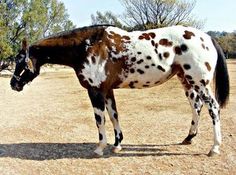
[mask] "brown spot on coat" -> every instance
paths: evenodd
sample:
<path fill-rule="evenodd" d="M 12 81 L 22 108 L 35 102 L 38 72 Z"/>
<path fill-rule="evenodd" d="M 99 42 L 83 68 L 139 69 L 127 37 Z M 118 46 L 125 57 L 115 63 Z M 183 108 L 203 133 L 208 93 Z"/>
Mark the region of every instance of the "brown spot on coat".
<path fill-rule="evenodd" d="M 156 36 L 156 34 L 152 32 L 150 32 L 149 35 L 153 40 Z"/>
<path fill-rule="evenodd" d="M 135 71 L 132 67 L 130 70 L 130 73 L 134 73 Z"/>
<path fill-rule="evenodd" d="M 163 56 L 166 58 L 168 58 L 170 54 L 169 52 L 164 52 Z"/>
<path fill-rule="evenodd" d="M 171 47 L 173 44 L 173 42 L 168 40 L 169 39 L 161 39 L 159 42 L 160 45 L 167 47 Z"/>
<path fill-rule="evenodd" d="M 129 84 L 130 89 L 131 88 L 135 88 L 134 84 L 135 83 L 131 81 Z"/>
<path fill-rule="evenodd" d="M 158 48 L 158 43 L 156 43 L 155 46 L 155 48 Z"/>
<path fill-rule="evenodd" d="M 175 54 L 180 55 L 182 55 L 182 51 L 180 47 L 179 46 L 175 46 L 174 49 Z"/>
<path fill-rule="evenodd" d="M 160 52 L 158 55 L 160 60 L 164 59 L 162 58 L 162 54 Z"/>
<path fill-rule="evenodd" d="M 141 58 L 138 62 L 137 60 L 137 64 L 140 64 L 145 61 L 142 59 Z"/>
<path fill-rule="evenodd" d="M 201 45 L 204 50 L 205 48 L 205 46 L 202 42 L 202 45 Z"/>
<path fill-rule="evenodd" d="M 88 79 L 90 83 L 93 83 L 93 80 L 90 78 Z"/>
<path fill-rule="evenodd" d="M 190 96 L 190 97 L 193 101 L 194 95 L 194 93 L 191 93 Z"/>
<path fill-rule="evenodd" d="M 140 40 L 147 39 L 145 40 L 150 40 L 151 38 L 154 39 L 156 35 L 154 34 L 156 33 L 151 32 L 149 33 L 141 33 L 143 34 L 138 37 Z"/>
<path fill-rule="evenodd" d="M 180 47 L 183 52 L 186 52 L 188 49 L 187 45 L 184 44 L 183 43 Z"/>
<path fill-rule="evenodd" d="M 149 60 L 151 60 L 153 58 L 150 56 L 145 57 Z"/>
<path fill-rule="evenodd" d="M 136 57 L 132 57 L 131 60 L 133 62 L 137 61 L 136 60 Z"/>
<path fill-rule="evenodd" d="M 192 80 L 189 80 L 189 83 L 193 85 L 196 83 Z"/>
<path fill-rule="evenodd" d="M 190 96 L 189 95 L 189 92 L 187 90 L 185 93 L 186 97 Z"/>
<path fill-rule="evenodd" d="M 188 75 L 185 75 L 185 78 L 189 80 L 192 80 L 192 76 Z"/>
<path fill-rule="evenodd" d="M 143 35 L 146 40 L 150 40 L 150 38 L 149 34 L 145 33 Z"/>
<path fill-rule="evenodd" d="M 183 31 L 186 33 L 182 36 L 186 39 L 191 39 L 192 36 L 194 36 L 196 35 L 192 32 L 187 30 Z"/>
<path fill-rule="evenodd" d="M 144 35 L 143 37 L 142 35 L 137 38 L 140 40 L 144 39 Z"/>
<path fill-rule="evenodd" d="M 137 69 L 137 72 L 141 74 L 144 74 L 145 72 L 143 70 L 139 69 Z"/>
<path fill-rule="evenodd" d="M 200 89 L 201 88 L 197 85 L 195 85 L 194 88 L 198 93 Z"/>
<path fill-rule="evenodd" d="M 209 80 L 206 80 L 206 82 L 203 78 L 200 82 L 203 86 L 205 86 L 209 84 Z"/>
<path fill-rule="evenodd" d="M 191 66 L 188 64 L 184 64 L 183 66 L 185 70 L 187 70 L 191 69 Z"/>
<path fill-rule="evenodd" d="M 210 70 L 212 69 L 209 63 L 207 62 L 205 62 L 205 65 L 208 71 L 212 71 Z"/>
<path fill-rule="evenodd" d="M 130 40 L 130 37 L 125 35 L 121 37 L 126 40 Z"/>
<path fill-rule="evenodd" d="M 156 41 L 152 40 L 151 41 L 152 46 L 155 46 L 155 42 Z"/>
<path fill-rule="evenodd" d="M 205 80 L 201 79 L 203 80 L 200 80 L 200 83 L 204 86 L 206 86 Z"/>
<path fill-rule="evenodd" d="M 163 72 L 165 72 L 165 70 L 162 66 L 158 65 L 157 68 Z"/>
<path fill-rule="evenodd" d="M 95 65 L 96 61 L 96 60 L 94 56 L 92 56 L 91 59 L 92 59 L 92 63 L 94 63 Z"/>

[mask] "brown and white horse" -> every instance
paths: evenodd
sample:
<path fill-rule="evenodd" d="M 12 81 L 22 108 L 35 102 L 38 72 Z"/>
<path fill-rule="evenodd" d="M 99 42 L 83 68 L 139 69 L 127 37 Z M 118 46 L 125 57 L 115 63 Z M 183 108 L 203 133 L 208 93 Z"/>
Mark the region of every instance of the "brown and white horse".
<path fill-rule="evenodd" d="M 28 46 L 26 41 L 22 41 L 22 49 L 16 57 L 16 66 L 14 74 L 11 80 L 11 85 L 12 89 L 19 91 L 23 90 L 24 85 L 33 80 L 40 72 L 40 67 L 46 63 L 66 65 L 73 68 L 82 86 L 87 89 L 93 107 L 99 134 L 99 144 L 95 151 L 99 155 L 103 155 L 103 150 L 107 144 L 107 140 L 105 132 L 105 109 L 106 107 L 114 127 L 115 137 L 114 152 L 120 151 L 123 137 L 119 123 L 113 89 L 120 88 L 143 88 L 152 87 L 163 83 L 176 74 L 183 85 L 184 90 L 192 108 L 193 114 L 189 135 L 184 139 L 183 144 L 190 144 L 193 137 L 197 135 L 199 116 L 204 103 L 208 109 L 213 122 L 214 138 L 214 143 L 209 155 L 219 153 L 219 149 L 221 142 L 220 117 L 220 108 L 226 105 L 229 95 L 229 80 L 227 67 L 224 55 L 220 47 L 215 40 L 206 34 L 196 29 L 188 27 L 178 26 L 142 31 L 128 32 L 112 26 L 91 26 L 72 30 L 48 37 Z M 213 79 L 215 74 L 215 97 L 209 84 Z"/>

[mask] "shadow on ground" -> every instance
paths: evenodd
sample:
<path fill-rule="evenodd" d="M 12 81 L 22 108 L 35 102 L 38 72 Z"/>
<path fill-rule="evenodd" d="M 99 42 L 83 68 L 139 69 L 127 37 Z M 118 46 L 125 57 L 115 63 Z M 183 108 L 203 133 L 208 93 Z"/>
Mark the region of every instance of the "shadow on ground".
<path fill-rule="evenodd" d="M 36 160 L 40 161 L 47 160 L 51 160 L 68 158 L 83 159 L 91 159 L 96 157 L 93 152 L 96 147 L 96 143 L 20 143 L 18 144 L 0 144 L 0 158 L 6 157 L 23 159 L 28 160 Z M 167 147 L 173 145 L 179 145 L 181 144 L 158 145 L 139 145 L 127 144 L 123 146 L 123 150 L 117 154 L 111 153 L 112 145 L 109 145 L 105 150 L 103 158 L 116 157 L 133 157 L 156 156 L 183 156 L 185 155 L 196 156 L 203 155 L 201 154 L 174 153 L 170 152 L 166 149 L 162 149 L 162 147 Z"/>

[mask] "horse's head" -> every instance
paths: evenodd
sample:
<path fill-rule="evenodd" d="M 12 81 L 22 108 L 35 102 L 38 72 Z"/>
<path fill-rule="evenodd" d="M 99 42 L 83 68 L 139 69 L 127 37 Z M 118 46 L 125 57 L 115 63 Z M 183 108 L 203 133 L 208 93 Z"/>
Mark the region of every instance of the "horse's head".
<path fill-rule="evenodd" d="M 32 56 L 30 48 L 29 48 L 26 40 L 24 39 L 22 42 L 22 47 L 18 54 L 16 55 L 15 60 L 16 63 L 15 70 L 10 83 L 13 90 L 19 91 L 23 90 L 24 85 L 32 81 L 39 73 L 39 67 L 35 65 L 37 65 L 37 60 L 36 58 Z"/>

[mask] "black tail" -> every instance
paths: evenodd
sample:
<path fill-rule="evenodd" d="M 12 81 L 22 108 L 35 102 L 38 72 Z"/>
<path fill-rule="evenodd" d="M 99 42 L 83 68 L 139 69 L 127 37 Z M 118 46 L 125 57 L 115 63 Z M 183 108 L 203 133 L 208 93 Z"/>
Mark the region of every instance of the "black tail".
<path fill-rule="evenodd" d="M 221 107 L 225 107 L 228 101 L 229 97 L 230 88 L 228 71 L 225 57 L 222 49 L 218 43 L 213 39 L 212 40 L 212 41 L 217 51 L 218 57 L 216 66 L 215 71 L 215 93 L 216 99 Z"/>

